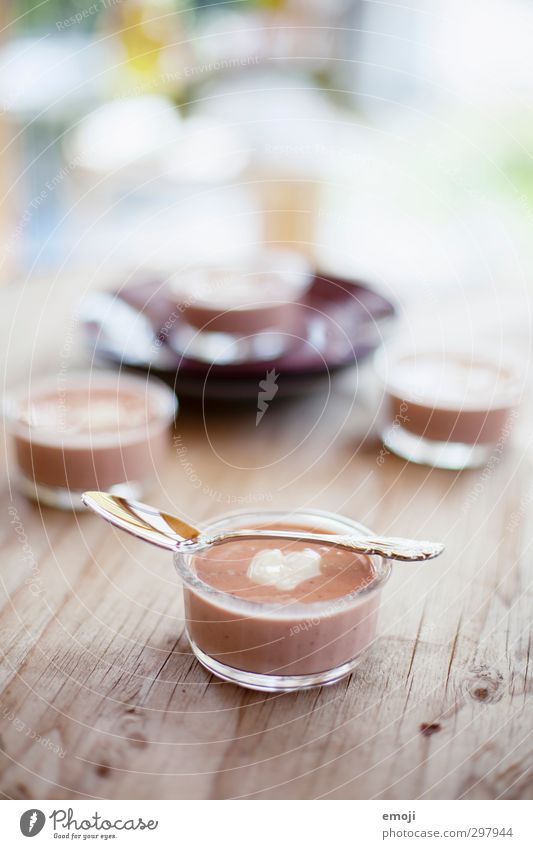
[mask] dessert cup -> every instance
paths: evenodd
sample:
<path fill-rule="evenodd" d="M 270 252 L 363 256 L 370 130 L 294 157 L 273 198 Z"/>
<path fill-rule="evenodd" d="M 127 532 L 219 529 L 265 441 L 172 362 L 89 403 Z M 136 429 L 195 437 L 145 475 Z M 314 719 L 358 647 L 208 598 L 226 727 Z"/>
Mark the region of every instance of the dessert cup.
<path fill-rule="evenodd" d="M 211 364 L 226 364 L 270 360 L 280 356 L 293 344 L 297 328 L 298 313 L 297 304 L 310 287 L 313 275 L 310 266 L 302 256 L 286 251 L 269 250 L 262 253 L 252 262 L 232 268 L 202 267 L 189 269 L 176 275 L 171 283 L 181 321 L 176 324 L 169 338 L 169 345 L 180 355 Z"/>
<path fill-rule="evenodd" d="M 175 565 L 183 584 L 186 630 L 194 654 L 209 671 L 223 679 L 255 690 L 284 692 L 334 683 L 353 671 L 374 639 L 381 591 L 390 574 L 390 561 L 377 556 L 368 557 L 371 564 L 371 579 L 349 594 L 320 601 L 260 602 L 240 597 L 212 586 L 200 578 L 195 567 L 195 554 L 184 551 L 174 554 Z M 357 522 L 329 513 L 315 510 L 288 514 L 277 512 L 241 513 L 224 516 L 202 530 L 209 532 L 233 528 L 256 528 L 267 525 L 355 535 L 369 532 Z M 219 549 L 232 543 L 221 543 Z"/>
<path fill-rule="evenodd" d="M 383 385 L 383 405 L 380 417 L 380 433 L 386 447 L 396 454 L 412 462 L 456 470 L 481 466 L 489 461 L 494 452 L 500 453 L 511 431 L 520 398 L 519 366 L 513 360 L 485 352 L 477 354 L 459 349 L 443 351 L 424 349 L 419 351 L 398 348 L 379 352 L 374 360 Z"/>
<path fill-rule="evenodd" d="M 45 378 L 32 382 L 30 393 L 10 394 L 4 400 L 4 413 L 16 460 L 15 485 L 26 495 L 45 504 L 65 509 L 82 509 L 81 493 L 88 489 L 103 489 L 128 497 L 140 497 L 148 481 L 157 473 L 167 452 L 169 429 L 177 410 L 177 400 L 173 391 L 163 382 L 127 374 L 94 370 L 73 372 L 54 378 Z"/>

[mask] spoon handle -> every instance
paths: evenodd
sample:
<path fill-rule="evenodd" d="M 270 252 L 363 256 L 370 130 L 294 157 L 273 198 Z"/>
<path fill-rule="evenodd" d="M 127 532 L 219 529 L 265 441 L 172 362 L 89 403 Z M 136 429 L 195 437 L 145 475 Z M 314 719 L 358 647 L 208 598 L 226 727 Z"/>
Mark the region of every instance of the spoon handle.
<path fill-rule="evenodd" d="M 350 550 L 356 553 L 381 556 L 385 558 L 403 561 L 422 561 L 434 558 L 441 554 L 444 549 L 443 544 L 427 541 L 420 541 L 395 537 L 377 538 L 356 537 L 347 535 L 325 534 L 302 531 L 259 529 L 261 530 L 245 529 L 230 531 L 212 536 L 199 536 L 196 542 L 199 548 L 209 545 L 217 545 L 231 540 L 244 539 L 285 539 L 306 542 L 317 542 L 327 545 L 333 545 Z"/>

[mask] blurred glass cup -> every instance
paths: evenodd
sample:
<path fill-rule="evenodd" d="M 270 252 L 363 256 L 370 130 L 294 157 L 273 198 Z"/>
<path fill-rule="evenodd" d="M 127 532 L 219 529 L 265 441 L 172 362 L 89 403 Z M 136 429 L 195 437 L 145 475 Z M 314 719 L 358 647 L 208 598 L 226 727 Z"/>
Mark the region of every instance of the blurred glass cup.
<path fill-rule="evenodd" d="M 231 266 L 209 266 L 192 268 L 175 275 L 169 283 L 182 320 L 175 328 L 169 339 L 169 343 L 173 349 L 184 356 L 211 363 L 226 364 L 272 359 L 281 355 L 293 344 L 297 328 L 298 302 L 306 293 L 312 281 L 312 269 L 304 257 L 290 251 L 263 251 L 254 259 Z"/>
<path fill-rule="evenodd" d="M 473 351 L 467 347 L 451 346 L 443 349 L 429 345 L 418 347 L 396 344 L 378 351 L 375 359 L 376 369 L 382 382 L 383 396 L 380 431 L 385 446 L 394 453 L 412 462 L 454 470 L 479 467 L 500 455 L 509 436 L 516 417 L 521 394 L 521 365 L 514 358 L 486 348 Z"/>
<path fill-rule="evenodd" d="M 3 402 L 3 412 L 14 455 L 13 480 L 19 490 L 30 498 L 47 505 L 69 510 L 85 509 L 81 500 L 81 492 L 90 489 L 107 490 L 124 497 L 140 498 L 148 484 L 165 464 L 169 443 L 170 428 L 177 412 L 177 399 L 172 389 L 161 381 L 128 373 L 103 370 L 85 370 L 60 373 L 55 377 L 38 378 L 24 391 L 16 391 L 5 396 Z"/>

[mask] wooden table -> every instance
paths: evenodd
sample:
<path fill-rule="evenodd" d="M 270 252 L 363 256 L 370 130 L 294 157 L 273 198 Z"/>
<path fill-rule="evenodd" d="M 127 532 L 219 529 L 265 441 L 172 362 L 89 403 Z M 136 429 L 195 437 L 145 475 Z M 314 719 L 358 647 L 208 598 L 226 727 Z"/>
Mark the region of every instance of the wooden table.
<path fill-rule="evenodd" d="M 354 404 L 355 375 L 351 373 L 315 397 L 287 402 L 275 399 L 257 429 L 254 410 L 226 408 L 205 418 L 184 402 L 166 464 L 147 498 L 198 521 L 241 506 L 294 508 L 312 506 L 344 513 L 382 532 L 441 539 L 448 545 L 444 557 L 425 565 L 397 565 L 385 592 L 377 640 L 355 673 L 335 686 L 289 695 L 262 695 L 223 683 L 207 674 L 191 655 L 184 637 L 180 588 L 169 556 L 122 534 L 88 514 L 71 515 L 33 506 L 3 483 L 0 637 L 1 792 L 8 798 L 524 798 L 532 792 L 531 715 L 526 708 L 531 686 L 528 628 L 532 564 L 533 483 L 527 419 L 519 424 L 514 440 L 483 470 L 458 474 L 409 465 L 390 455 L 379 461 L 379 444 L 364 435 L 373 414 L 372 400 L 363 386 Z M 72 328 L 67 317 L 69 300 L 52 299 L 34 286 L 21 309 L 15 309 L 15 294 L 2 292 L 3 328 L 16 326 L 12 336 L 3 335 L 11 384 L 19 376 L 58 367 Z"/>

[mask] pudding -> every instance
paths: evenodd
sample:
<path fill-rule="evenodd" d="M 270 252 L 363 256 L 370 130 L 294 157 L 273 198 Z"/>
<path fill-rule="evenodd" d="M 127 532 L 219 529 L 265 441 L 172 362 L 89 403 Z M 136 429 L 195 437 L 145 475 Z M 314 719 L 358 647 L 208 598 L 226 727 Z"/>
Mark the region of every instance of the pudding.
<path fill-rule="evenodd" d="M 193 554 L 176 554 L 176 565 L 184 583 L 185 615 L 188 635 L 194 652 L 208 669 L 223 678 L 255 689 L 270 690 L 292 690 L 334 682 L 354 669 L 361 655 L 374 639 L 381 588 L 390 571 L 388 561 L 376 556 L 359 555 L 337 545 L 281 539 L 245 539 L 224 542 Z M 208 532 L 236 527 L 282 529 L 361 535 L 366 529 L 346 519 L 318 512 L 306 514 L 295 513 L 290 523 L 285 514 L 251 514 L 226 517 L 208 528 Z"/>
<path fill-rule="evenodd" d="M 240 271 L 231 272 L 210 270 L 198 270 L 190 272 L 181 278 L 182 287 L 175 286 L 174 290 L 179 296 L 182 316 L 192 327 L 210 332 L 239 333 L 249 333 L 274 328 L 283 328 L 290 325 L 290 302 L 292 298 L 282 276 L 278 274 L 265 275 Z"/>
<path fill-rule="evenodd" d="M 393 358 L 384 377 L 385 395 L 382 434 L 385 445 L 399 455 L 414 461 L 447 468 L 462 468 L 480 465 L 486 462 L 495 446 L 507 439 L 519 400 L 520 388 L 517 365 L 488 357 L 476 357 L 460 351 L 442 352 L 426 351 L 419 353 L 405 353 Z M 378 366 L 383 374 L 384 356 L 378 355 Z"/>
<path fill-rule="evenodd" d="M 250 264 L 243 263 L 234 267 L 200 267 L 183 271 L 172 279 L 170 287 L 182 319 L 169 338 L 170 345 L 181 354 L 210 362 L 233 362 L 277 356 L 287 348 L 297 328 L 298 309 L 297 303 L 310 287 L 313 274 L 305 258 L 287 251 L 266 251 Z"/>
<path fill-rule="evenodd" d="M 174 393 L 163 383 L 129 375 L 94 371 L 74 373 L 62 378 L 44 380 L 33 385 L 29 395 L 7 399 L 4 407 L 18 468 L 18 484 L 25 493 L 54 506 L 81 508 L 80 493 L 88 489 L 112 490 L 125 495 L 140 495 L 145 482 L 153 476 L 158 466 L 163 462 L 168 446 L 168 431 L 175 414 L 177 402 Z"/>
<path fill-rule="evenodd" d="M 369 585 L 375 577 L 371 557 L 357 554 L 346 549 L 329 545 L 280 539 L 251 540 L 241 539 L 214 546 L 194 556 L 193 566 L 199 579 L 212 587 L 237 597 L 261 603 L 278 605 L 280 609 L 295 603 L 307 604 L 338 599 Z M 297 526 L 275 525 L 269 524 L 260 527 L 284 530 L 301 530 Z M 327 533 L 328 529 L 317 527 L 313 531 Z"/>

